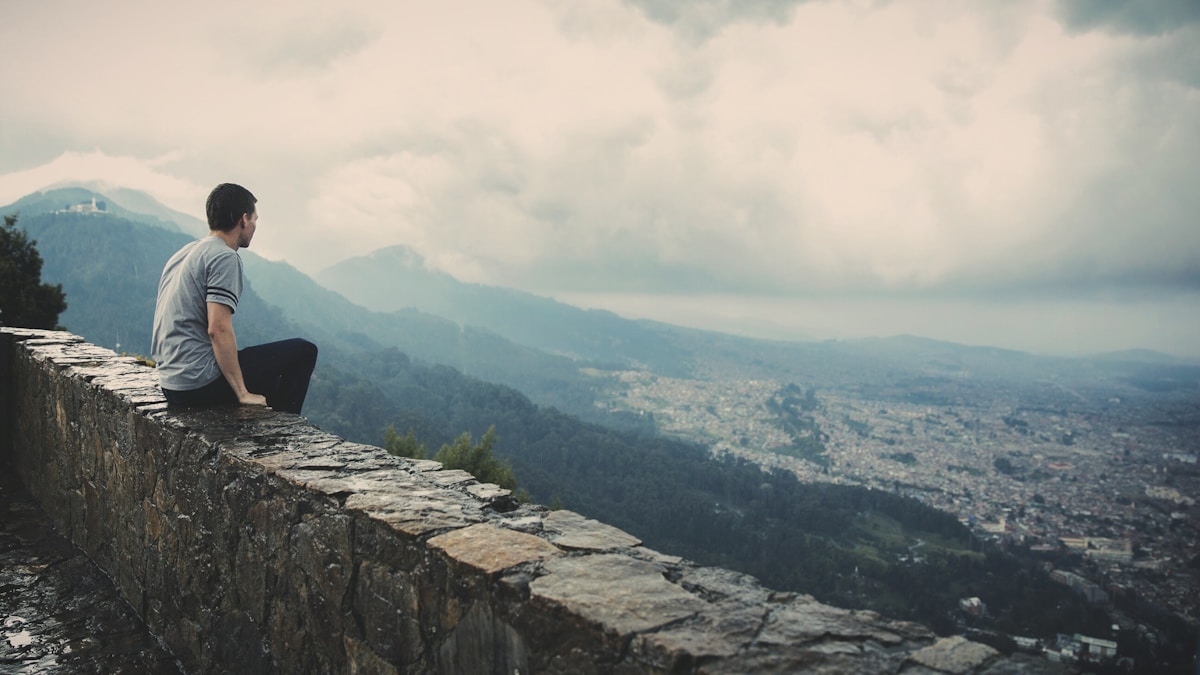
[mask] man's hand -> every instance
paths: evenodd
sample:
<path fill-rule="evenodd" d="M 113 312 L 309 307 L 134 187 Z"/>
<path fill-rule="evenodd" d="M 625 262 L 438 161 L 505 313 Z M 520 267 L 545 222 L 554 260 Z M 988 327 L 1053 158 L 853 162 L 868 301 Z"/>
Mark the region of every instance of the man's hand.
<path fill-rule="evenodd" d="M 243 405 L 248 405 L 267 406 L 267 401 L 264 395 L 251 393 L 247 391 L 247 392 L 239 397 L 239 403 Z"/>

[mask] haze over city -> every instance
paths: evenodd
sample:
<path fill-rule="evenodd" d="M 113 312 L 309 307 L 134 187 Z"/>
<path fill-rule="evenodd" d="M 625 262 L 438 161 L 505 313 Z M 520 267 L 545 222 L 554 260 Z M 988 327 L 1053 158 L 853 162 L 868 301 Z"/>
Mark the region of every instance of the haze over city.
<path fill-rule="evenodd" d="M 217 182 L 240 182 L 259 196 L 260 224 L 253 251 L 309 272 L 391 245 L 409 245 L 431 266 L 468 281 L 518 288 L 622 314 L 757 336 L 822 339 L 908 334 L 1057 355 L 1148 347 L 1183 357 L 1200 358 L 1200 53 L 1200 5 L 1193 2 L 764 2 L 601 0 L 561 3 L 516 0 L 504 3 L 209 3 L 187 7 L 145 2 L 8 2 L 1 11 L 0 40 L 20 64 L 0 69 L 0 204 L 60 183 L 95 182 L 145 191 L 173 209 L 202 218 L 204 197 Z"/>

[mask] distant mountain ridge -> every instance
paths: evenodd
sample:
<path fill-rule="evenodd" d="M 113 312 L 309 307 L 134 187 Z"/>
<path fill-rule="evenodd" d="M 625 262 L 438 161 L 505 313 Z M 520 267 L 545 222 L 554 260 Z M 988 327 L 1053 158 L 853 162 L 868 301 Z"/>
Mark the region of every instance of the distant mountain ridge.
<path fill-rule="evenodd" d="M 1097 354 L 1093 358 L 1100 361 L 1154 364 L 1159 365 L 1175 365 L 1186 364 L 1192 362 L 1159 351 L 1147 349 L 1131 349 Z"/>
<path fill-rule="evenodd" d="M 413 309 L 444 317 L 466 325 L 480 326 L 514 342 L 577 360 L 603 363 L 615 367 L 640 368 L 652 365 L 659 373 L 683 376 L 690 368 L 689 360 L 649 322 L 624 319 L 608 311 L 581 309 L 552 299 L 513 289 L 461 282 L 446 273 L 426 268 L 420 255 L 408 247 L 394 246 L 340 262 L 316 274 L 315 279 L 323 285 L 372 310 L 383 312 Z"/>
<path fill-rule="evenodd" d="M 1182 372 L 1184 385 L 1197 379 L 1186 362 L 1135 351 L 1096 359 L 1049 357 L 996 347 L 964 345 L 911 335 L 816 342 L 763 340 L 682 327 L 646 320 L 628 320 L 609 312 L 585 310 L 521 291 L 460 282 L 443 272 L 427 269 L 418 253 L 400 245 L 343 261 L 315 275 L 321 283 L 359 304 L 382 312 L 405 308 L 435 314 L 468 325 L 478 326 L 516 342 L 608 369 L 646 370 L 661 375 L 684 378 L 769 379 L 824 388 L 834 383 L 866 390 L 892 391 L 899 395 L 918 395 L 950 377 L 975 390 L 995 382 L 1045 379 L 1050 372 L 1069 377 L 1092 377 L 1098 367 L 1120 382 L 1136 382 L 1139 387 L 1177 387 Z M 1170 372 L 1155 370 L 1153 366 L 1172 367 Z"/>

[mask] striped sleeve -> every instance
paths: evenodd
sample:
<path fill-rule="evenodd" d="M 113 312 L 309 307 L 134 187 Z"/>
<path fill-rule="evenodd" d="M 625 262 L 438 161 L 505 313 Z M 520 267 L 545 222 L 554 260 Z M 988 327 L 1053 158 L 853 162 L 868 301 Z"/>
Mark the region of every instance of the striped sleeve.
<path fill-rule="evenodd" d="M 225 305 L 236 311 L 242 290 L 242 273 L 240 257 L 233 250 L 225 250 L 211 260 L 207 266 L 207 274 L 205 295 L 207 302 L 217 303 Z"/>

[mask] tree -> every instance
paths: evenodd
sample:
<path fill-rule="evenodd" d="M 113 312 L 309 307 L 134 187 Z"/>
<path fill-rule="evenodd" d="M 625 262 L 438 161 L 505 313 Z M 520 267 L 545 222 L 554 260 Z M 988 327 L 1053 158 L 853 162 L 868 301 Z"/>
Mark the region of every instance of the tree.
<path fill-rule="evenodd" d="M 17 215 L 5 215 L 3 227 L 0 231 L 0 325 L 47 329 L 63 329 L 57 324 L 59 315 L 67 306 L 61 284 L 52 285 L 41 283 L 42 259 L 36 248 L 36 241 L 29 240 L 25 232 L 16 226 Z"/>
<path fill-rule="evenodd" d="M 999 457 L 994 460 L 993 464 L 995 469 L 999 472 L 1008 475 L 1012 475 L 1016 469 L 1015 465 L 1007 457 Z"/>
<path fill-rule="evenodd" d="M 472 445 L 472 435 L 468 432 L 464 432 L 453 443 L 442 446 L 433 458 L 449 469 L 461 469 L 470 473 L 482 482 L 492 483 L 507 489 L 516 489 L 516 480 L 513 470 L 507 462 L 502 462 L 493 456 L 492 449 L 496 440 L 495 427 L 491 426 L 476 445 Z"/>
<path fill-rule="evenodd" d="M 405 436 L 400 436 L 395 430 L 394 425 L 390 425 L 385 429 L 384 440 L 384 448 L 393 455 L 415 459 L 428 459 L 428 453 L 425 445 L 417 441 L 413 431 L 410 427 Z"/>
<path fill-rule="evenodd" d="M 502 461 L 493 456 L 492 449 L 496 441 L 495 428 L 493 424 L 480 440 L 479 444 L 474 446 L 470 432 L 464 432 L 451 443 L 442 445 L 433 458 L 447 469 L 460 469 L 472 474 L 481 482 L 493 483 L 503 488 L 513 491 L 519 502 L 528 503 L 532 498 L 524 488 L 518 488 L 514 471 L 508 461 Z M 394 424 L 387 427 L 384 434 L 384 448 L 392 455 L 417 459 L 429 458 L 426 445 L 417 440 L 411 427 L 403 437 L 396 433 Z"/>

